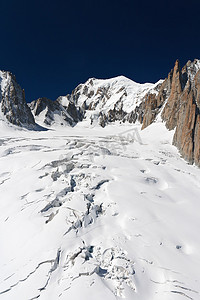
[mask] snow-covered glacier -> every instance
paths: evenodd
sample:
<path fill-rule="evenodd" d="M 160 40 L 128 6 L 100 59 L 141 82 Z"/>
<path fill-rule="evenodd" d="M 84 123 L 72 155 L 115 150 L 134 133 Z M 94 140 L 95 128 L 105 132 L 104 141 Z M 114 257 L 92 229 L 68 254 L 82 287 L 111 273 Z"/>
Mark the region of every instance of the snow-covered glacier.
<path fill-rule="evenodd" d="M 141 125 L 115 122 L 103 128 L 85 120 L 74 127 L 54 127 L 41 131 L 31 131 L 1 122 L 0 129 L 0 300 L 29 300 L 33 299 L 50 300 L 80 300 L 114 300 L 118 299 L 139 300 L 163 300 L 200 299 L 200 238 L 198 230 L 200 223 L 199 213 L 200 207 L 199 197 L 200 193 L 200 169 L 183 160 L 175 147 L 171 143 L 174 132 L 166 129 L 163 123 L 158 121 L 141 131 Z"/>

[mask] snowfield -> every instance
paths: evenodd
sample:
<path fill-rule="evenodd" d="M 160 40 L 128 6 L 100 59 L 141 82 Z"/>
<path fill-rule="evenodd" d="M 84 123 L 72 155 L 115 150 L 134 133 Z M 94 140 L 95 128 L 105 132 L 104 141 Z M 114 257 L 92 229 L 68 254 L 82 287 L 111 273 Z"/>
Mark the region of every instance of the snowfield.
<path fill-rule="evenodd" d="M 33 299 L 48 300 L 103 300 L 127 299 L 132 300 L 169 300 L 200 299 L 200 236 L 198 231 L 200 227 L 200 169 L 185 162 L 180 156 L 176 148 L 171 145 L 173 132 L 166 129 L 163 123 L 158 122 L 141 131 L 141 125 L 114 124 L 104 128 L 90 126 L 85 120 L 74 127 L 56 128 L 43 131 L 30 131 L 17 128 L 2 121 L 0 125 L 0 252 L 0 300 L 29 300 Z"/>

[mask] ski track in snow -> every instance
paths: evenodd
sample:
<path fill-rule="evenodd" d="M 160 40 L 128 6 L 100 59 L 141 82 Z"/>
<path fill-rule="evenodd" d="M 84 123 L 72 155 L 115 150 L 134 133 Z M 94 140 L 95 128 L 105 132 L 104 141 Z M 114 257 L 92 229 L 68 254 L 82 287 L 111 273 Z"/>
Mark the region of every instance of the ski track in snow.
<path fill-rule="evenodd" d="M 53 131 L 39 132 L 16 131 L 1 132 L 0 147 L 0 238 L 1 242 L 0 253 L 0 299 L 30 300 L 35 299 L 47 300 L 64 299 L 116 299 L 157 300 L 200 299 L 200 260 L 199 213 L 200 171 L 197 167 L 189 165 L 180 156 L 175 147 L 171 146 L 172 132 L 168 132 L 162 123 L 154 124 L 141 132 L 139 125 L 110 125 L 103 129 L 84 127 L 84 123 L 74 128 L 67 128 Z M 133 135 L 136 131 L 130 132 L 133 127 L 140 135 Z"/>

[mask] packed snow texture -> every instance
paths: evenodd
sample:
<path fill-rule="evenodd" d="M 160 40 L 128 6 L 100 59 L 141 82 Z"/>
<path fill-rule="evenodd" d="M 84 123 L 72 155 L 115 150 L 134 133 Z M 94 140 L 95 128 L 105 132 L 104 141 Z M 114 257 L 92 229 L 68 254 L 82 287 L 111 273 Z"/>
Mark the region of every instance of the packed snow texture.
<path fill-rule="evenodd" d="M 156 123 L 141 131 L 139 125 L 109 125 L 105 128 L 88 126 L 88 122 L 84 121 L 73 128 L 55 129 L 44 131 L 27 131 L 1 122 L 0 127 L 0 238 L 1 242 L 0 253 L 0 300 L 29 300 L 33 299 L 50 300 L 60 299 L 107 300 L 125 299 L 132 300 L 163 300 L 200 299 L 200 237 L 198 230 L 200 223 L 199 213 L 200 171 L 197 167 L 187 164 L 180 156 L 177 150 L 171 143 L 173 132 L 168 132 L 163 123 Z"/>

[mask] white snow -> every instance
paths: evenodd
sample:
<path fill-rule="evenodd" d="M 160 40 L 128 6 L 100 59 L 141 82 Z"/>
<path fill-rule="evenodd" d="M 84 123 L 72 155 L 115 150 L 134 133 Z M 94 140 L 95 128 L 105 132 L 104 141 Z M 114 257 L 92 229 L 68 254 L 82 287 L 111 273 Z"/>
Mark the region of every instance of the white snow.
<path fill-rule="evenodd" d="M 0 72 L 0 82 L 1 92 L 2 94 L 7 84 L 9 77 L 8 79 L 7 72 L 1 71 Z"/>
<path fill-rule="evenodd" d="M 131 300 L 166 300 L 191 299 L 198 300 L 200 296 L 200 236 L 198 232 L 200 225 L 199 211 L 200 169 L 185 162 L 180 156 L 176 148 L 171 145 L 173 132 L 168 132 L 163 123 L 156 123 L 141 131 L 139 125 L 109 125 L 105 128 L 88 126 L 87 122 L 79 123 L 75 128 L 53 129 L 39 132 L 35 131 L 19 130 L 14 126 L 0 122 L 0 129 L 0 267 L 0 300 L 25 300 L 30 299 L 53 300 L 57 299 L 106 300 L 126 299 Z"/>
<path fill-rule="evenodd" d="M 61 96 L 57 99 L 59 99 L 59 103 L 65 107 L 68 107 L 69 103 L 69 101 L 67 97 L 65 96 Z"/>
<path fill-rule="evenodd" d="M 191 64 L 188 65 L 189 61 L 186 65 L 187 67 L 187 71 L 189 76 L 191 80 L 192 83 L 196 74 L 200 69 L 200 60 L 196 59 L 191 63 L 190 61 Z"/>
<path fill-rule="evenodd" d="M 90 78 L 86 83 L 81 85 L 80 91 L 79 91 L 81 95 L 78 100 L 78 105 L 82 106 L 85 101 L 88 106 L 91 105 L 98 111 L 106 112 L 114 108 L 114 105 L 120 100 L 123 104 L 123 110 L 128 113 L 134 110 L 141 102 L 144 96 L 150 91 L 153 93 L 157 93 L 155 89 L 157 85 L 163 81 L 161 80 L 154 84 L 152 83 L 145 83 L 143 84 L 137 83 L 123 76 L 119 76 L 114 78 L 108 79 L 100 79 Z M 84 89 L 86 88 L 88 89 L 88 93 L 92 92 L 93 96 L 89 99 L 84 93 Z"/>
<path fill-rule="evenodd" d="M 6 88 L 9 84 L 11 80 L 9 73 L 5 71 L 0 71 L 0 104 L 1 106 L 2 95 L 4 95 L 6 91 Z M 0 113 L 0 117 L 2 120 L 1 111 Z"/>

